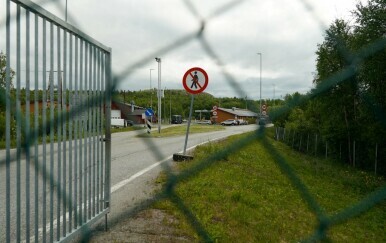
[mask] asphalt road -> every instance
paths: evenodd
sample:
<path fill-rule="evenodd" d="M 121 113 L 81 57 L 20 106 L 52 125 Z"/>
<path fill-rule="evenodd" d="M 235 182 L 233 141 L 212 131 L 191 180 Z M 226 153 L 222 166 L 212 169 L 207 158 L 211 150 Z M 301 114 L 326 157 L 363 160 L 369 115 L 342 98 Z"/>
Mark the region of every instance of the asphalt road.
<path fill-rule="evenodd" d="M 152 188 L 151 182 L 156 178 L 162 169 L 162 166 L 173 163 L 171 159 L 173 154 L 183 150 L 185 139 L 185 135 L 163 138 L 157 137 L 149 138 L 137 137 L 138 133 L 146 132 L 144 130 L 116 133 L 112 134 L 111 183 L 111 210 L 108 217 L 111 219 L 116 219 L 123 215 L 144 200 L 151 198 Z M 25 204 L 28 199 L 31 207 L 30 214 L 30 222 L 33 223 L 34 217 L 34 208 L 35 204 L 34 195 L 35 190 L 34 181 L 35 177 L 33 164 L 31 161 L 29 180 L 30 197 L 26 197 L 25 187 L 24 183 L 29 179 L 26 176 L 26 165 L 25 158 L 21 158 L 21 163 L 21 207 L 22 240 L 25 236 L 26 218 Z M 206 133 L 190 134 L 189 137 L 187 148 L 192 148 L 199 144 L 254 130 L 259 127 L 255 125 L 250 125 L 246 126 L 228 126 L 225 130 Z M 1 166 L 0 171 L 0 242 L 4 242 L 5 236 L 5 187 L 6 183 L 5 166 Z M 12 163 L 11 168 L 11 215 L 16 215 L 16 177 L 16 163 Z M 43 183 L 41 175 L 38 178 L 39 189 L 37 190 L 41 193 Z M 47 215 L 47 223 L 50 216 L 57 219 L 56 206 L 54 202 L 54 211 L 53 215 Z M 0 153 L 0 160 L 5 159 L 5 152 L 3 149 Z M 16 220 L 13 216 L 10 221 L 13 228 L 16 224 Z M 42 146 L 39 146 L 39 162 L 42 155 Z M 41 211 L 39 211 L 39 225 L 42 225 L 41 217 Z M 47 185 L 47 198 L 49 198 L 49 188 Z M 57 143 L 53 145 L 55 152 L 57 149 Z M 42 197 L 39 195 L 39 204 L 41 204 Z M 31 225 L 31 237 L 33 234 L 33 226 Z M 16 236 L 12 232 L 12 240 Z M 70 147 L 67 144 L 67 153 Z M 55 174 L 56 169 L 54 166 L 53 170 Z M 53 200 L 57 200 L 54 194 Z M 154 134 L 159 131 L 153 131 Z"/>

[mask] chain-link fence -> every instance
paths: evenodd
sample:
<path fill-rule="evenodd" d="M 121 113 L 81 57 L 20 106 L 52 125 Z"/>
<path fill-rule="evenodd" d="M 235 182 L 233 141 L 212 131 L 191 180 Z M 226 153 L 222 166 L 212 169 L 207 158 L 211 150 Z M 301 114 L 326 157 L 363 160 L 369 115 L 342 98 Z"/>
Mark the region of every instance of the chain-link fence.
<path fill-rule="evenodd" d="M 346 208 L 333 215 L 328 215 L 304 183 L 281 154 L 264 137 L 265 129 L 262 127 L 235 143 L 198 162 L 198 165 L 178 175 L 173 174 L 171 168 L 165 163 L 161 164 L 167 176 L 166 185 L 162 191 L 148 200 L 144 201 L 138 206 L 124 212 L 117 218 L 109 219 L 116 224 L 120 219 L 133 216 L 140 211 L 148 208 L 155 202 L 167 198 L 183 213 L 203 241 L 211 241 L 211 237 L 199 220 L 180 197 L 174 191 L 175 186 L 183 180 L 187 180 L 209 166 L 246 146 L 252 141 L 260 140 L 264 145 L 266 150 L 270 153 L 281 170 L 291 182 L 293 187 L 299 192 L 305 202 L 316 216 L 318 222 L 313 234 L 307 240 L 312 241 L 326 239 L 328 229 L 336 225 L 349 220 L 369 210 L 386 199 L 386 190 L 385 186 L 371 193 L 356 204 Z M 208 56 L 218 67 L 225 78 L 226 83 L 230 85 L 237 95 L 244 97 L 245 92 L 238 81 L 227 68 L 227 63 L 223 61 L 215 50 L 214 44 L 209 42 L 206 36 L 207 30 L 206 26 L 213 20 L 220 16 L 226 17 L 228 10 L 236 7 L 243 2 L 248 5 L 248 1 L 230 1 L 224 4 L 220 4 L 212 13 L 203 18 L 194 2 L 187 0 L 183 2 L 186 9 L 197 18 L 200 28 L 180 38 L 173 40 L 167 45 L 137 60 L 133 64 L 129 65 L 120 74 L 112 74 L 113 80 L 109 93 L 116 89 L 123 80 L 132 75 L 139 68 L 152 61 L 154 57 L 166 55 L 176 49 L 185 46 L 192 42 L 197 42 Z M 355 62 L 329 77 L 320 85 L 302 99 L 296 100 L 271 115 L 272 120 L 297 106 L 312 100 L 345 80 L 356 75 L 355 67 L 361 61 L 377 53 L 385 50 L 386 44 L 386 38 L 381 38 L 367 46 L 362 47 L 357 53 L 349 53 Z M 310 1 L 298 0 L 310 14 L 310 18 L 317 21 L 321 28 L 326 28 L 326 23 L 323 22 Z M 38 136 L 29 136 L 18 155 L 30 156 L 29 150 L 38 140 Z M 156 147 L 151 140 L 146 140 L 147 145 L 152 148 L 154 155 L 159 161 L 163 160 L 161 149 Z M 298 147 L 304 150 L 306 145 L 302 139 L 297 140 L 293 136 L 290 144 L 294 146 L 299 143 Z M 71 205 L 72 201 L 67 196 L 59 197 L 63 204 Z M 82 240 L 89 241 L 89 228 L 84 228 Z M 2 93 L 1 101 L 4 108 L 10 97 Z M 3 170 L 7 164 L 16 162 L 1 158 L 1 166 Z M 25 134 L 37 134 L 40 128 L 33 127 Z M 46 127 L 53 129 L 52 119 L 42 124 Z M 66 124 L 64 119 L 58 119 L 58 125 L 62 126 Z M 12 158 L 10 149 L 7 149 L 7 158 Z M 8 65 L 7 77 L 13 76 Z M 88 110 L 87 102 L 80 106 Z M 39 4 L 43 6 L 49 1 L 40 1 Z M 53 174 L 47 173 L 46 178 L 53 178 Z M 11 112 L 8 104 L 6 111 Z M 58 6 L 64 10 L 63 6 L 58 3 Z M 24 117 L 25 123 L 30 118 Z M 386 128 L 384 121 L 382 129 Z M 42 169 L 39 173 L 46 173 Z M 4 28 L 5 22 L 0 27 Z"/>

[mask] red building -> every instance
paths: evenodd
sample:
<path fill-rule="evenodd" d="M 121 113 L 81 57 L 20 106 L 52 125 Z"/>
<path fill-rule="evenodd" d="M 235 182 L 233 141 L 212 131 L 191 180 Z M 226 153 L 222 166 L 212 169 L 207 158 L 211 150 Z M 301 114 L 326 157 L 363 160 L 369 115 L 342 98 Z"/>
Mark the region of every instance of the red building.
<path fill-rule="evenodd" d="M 224 108 L 218 107 L 216 110 L 216 116 L 212 117 L 212 121 L 216 120 L 216 123 L 220 123 L 228 119 L 240 119 L 247 120 L 247 121 L 255 123 L 256 120 L 258 115 L 257 113 L 244 109 L 242 109 L 234 107 L 231 109 Z M 212 113 L 213 115 L 213 111 L 212 109 Z M 217 118 L 214 117 L 218 116 L 217 117 Z"/>

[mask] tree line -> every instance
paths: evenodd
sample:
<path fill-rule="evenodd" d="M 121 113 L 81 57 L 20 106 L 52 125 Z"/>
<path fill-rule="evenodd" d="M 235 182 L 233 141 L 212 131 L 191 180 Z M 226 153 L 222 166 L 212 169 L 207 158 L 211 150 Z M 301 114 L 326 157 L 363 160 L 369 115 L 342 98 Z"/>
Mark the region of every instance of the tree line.
<path fill-rule="evenodd" d="M 235 107 L 243 109 L 247 109 L 259 113 L 259 101 L 246 98 L 228 97 L 216 97 L 208 93 L 204 92 L 199 94 L 195 95 L 193 107 L 193 110 L 206 110 L 211 111 L 214 106 L 225 108 L 230 108 Z M 173 90 L 164 90 L 164 96 L 161 100 L 162 104 L 162 119 L 168 120 L 171 115 L 181 115 L 185 118 L 188 118 L 191 99 L 191 95 L 182 89 L 180 90 L 175 89 Z M 126 90 L 118 90 L 114 92 L 113 99 L 126 103 L 133 103 L 141 107 L 147 108 L 151 108 L 156 112 L 158 108 L 158 103 L 157 92 L 156 88 L 151 90 L 132 91 Z M 269 99 L 262 101 L 269 107 L 273 109 L 283 104 L 283 100 L 277 99 Z M 201 119 L 210 119 L 211 113 L 201 113 Z M 195 113 L 194 116 L 199 120 L 199 113 Z"/>
<path fill-rule="evenodd" d="M 366 4 L 358 3 L 353 13 L 354 22 L 337 19 L 326 30 L 323 42 L 317 46 L 316 73 L 313 81 L 314 87 L 309 93 L 303 95 L 298 93 L 286 96 L 285 102 L 286 108 L 281 109 L 281 113 L 275 116 L 275 126 L 296 130 L 300 135 L 309 133 L 318 134 L 329 144 L 331 149 L 340 150 L 343 161 L 351 165 L 370 170 L 374 164 L 374 160 L 378 159 L 378 170 L 386 175 L 386 39 L 386 0 L 370 0 Z"/>

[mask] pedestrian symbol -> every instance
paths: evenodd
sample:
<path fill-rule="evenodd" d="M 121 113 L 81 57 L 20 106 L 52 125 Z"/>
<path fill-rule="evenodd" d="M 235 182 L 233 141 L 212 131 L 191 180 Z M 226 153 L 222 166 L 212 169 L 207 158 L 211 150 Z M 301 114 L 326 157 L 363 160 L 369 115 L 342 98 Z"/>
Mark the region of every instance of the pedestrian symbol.
<path fill-rule="evenodd" d="M 197 75 L 197 71 L 195 71 L 194 74 L 192 81 L 191 79 L 192 83 L 191 88 L 193 88 L 193 85 L 197 90 L 197 86 L 199 79 Z"/>

